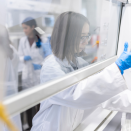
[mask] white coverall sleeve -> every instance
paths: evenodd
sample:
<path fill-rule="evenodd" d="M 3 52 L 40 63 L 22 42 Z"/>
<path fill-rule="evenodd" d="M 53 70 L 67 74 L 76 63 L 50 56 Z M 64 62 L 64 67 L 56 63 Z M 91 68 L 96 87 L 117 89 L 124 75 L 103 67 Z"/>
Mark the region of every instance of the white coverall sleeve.
<path fill-rule="evenodd" d="M 52 97 L 51 96 L 50 102 L 53 104 L 61 105 L 71 107 L 83 109 L 87 109 L 98 105 L 109 99 L 114 96 L 127 89 L 125 82 L 116 64 L 114 63 L 106 68 L 101 72 L 90 77 L 82 81 L 78 84 L 68 89 L 67 89 Z"/>
<path fill-rule="evenodd" d="M 21 38 L 18 49 L 19 58 L 21 62 L 24 62 L 24 58 L 23 47 L 23 43 Z"/>
<path fill-rule="evenodd" d="M 124 112 L 131 113 L 131 91 L 130 90 L 126 90 L 113 97 L 105 102 L 101 104 L 102 108 L 104 108 L 110 110 Z"/>

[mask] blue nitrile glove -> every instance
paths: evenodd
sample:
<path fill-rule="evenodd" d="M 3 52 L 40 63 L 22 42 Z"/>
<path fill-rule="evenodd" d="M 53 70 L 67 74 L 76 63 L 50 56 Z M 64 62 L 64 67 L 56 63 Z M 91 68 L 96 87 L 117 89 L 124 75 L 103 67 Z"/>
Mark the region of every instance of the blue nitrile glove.
<path fill-rule="evenodd" d="M 32 60 L 30 56 L 24 56 L 24 60 L 27 61 Z"/>
<path fill-rule="evenodd" d="M 36 41 L 36 45 L 39 49 L 41 46 L 41 40 L 39 38 L 37 43 Z"/>
<path fill-rule="evenodd" d="M 51 54 L 52 54 L 51 46 L 48 40 L 46 43 L 42 43 L 42 47 L 43 51 L 44 55 L 43 53 L 44 57 L 45 58 Z"/>
<path fill-rule="evenodd" d="M 40 70 L 42 66 L 38 64 L 33 64 L 34 70 Z"/>
<path fill-rule="evenodd" d="M 125 42 L 124 49 L 123 53 L 121 55 L 116 61 L 117 66 L 118 66 L 121 71 L 122 76 L 124 72 L 124 70 L 131 68 L 131 52 L 127 52 L 128 50 L 128 44 L 129 43 Z"/>

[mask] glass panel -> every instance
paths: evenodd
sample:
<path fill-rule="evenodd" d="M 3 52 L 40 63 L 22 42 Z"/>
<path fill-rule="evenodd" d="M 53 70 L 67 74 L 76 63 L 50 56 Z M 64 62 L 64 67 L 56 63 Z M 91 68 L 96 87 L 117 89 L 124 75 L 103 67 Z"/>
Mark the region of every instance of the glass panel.
<path fill-rule="evenodd" d="M 44 83 L 57 78 L 81 68 L 102 60 L 112 57 L 116 54 L 117 40 L 119 25 L 119 21 L 121 9 L 121 4 L 117 1 L 103 0 L 99 1 L 93 0 L 86 0 L 68 1 L 57 0 L 48 2 L 45 0 L 41 0 L 37 1 L 33 0 L 26 0 L 17 2 L 16 0 L 8 0 L 7 20 L 6 24 L 9 32 L 9 37 L 11 41 L 12 45 L 11 46 L 16 49 L 16 53 L 18 51 L 19 58 L 18 73 L 18 90 L 21 91 L 30 88 L 39 84 Z M 36 29 L 34 28 L 39 27 Z"/>
<path fill-rule="evenodd" d="M 116 0 L 50 0 L 7 0 L 4 5 L 5 9 L 1 8 L 1 14 L 3 25 L 0 26 L 0 39 L 1 47 L 0 47 L 3 51 L 1 57 L 3 54 L 2 66 L 1 70 L 3 73 L 1 80 L 5 90 L 5 97 L 9 96 L 38 85 L 43 84 L 52 80 L 62 77 L 68 73 L 70 73 L 94 63 L 99 61 L 104 60 L 116 55 L 118 34 L 119 28 L 119 23 L 121 12 L 121 3 Z M 31 128 L 30 123 L 28 123 L 30 128 Z"/>

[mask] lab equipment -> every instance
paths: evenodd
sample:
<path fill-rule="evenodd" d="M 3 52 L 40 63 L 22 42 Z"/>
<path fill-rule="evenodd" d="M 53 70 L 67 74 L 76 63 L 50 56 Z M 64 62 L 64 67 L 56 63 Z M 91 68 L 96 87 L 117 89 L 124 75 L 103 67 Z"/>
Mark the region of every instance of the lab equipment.
<path fill-rule="evenodd" d="M 42 25 L 45 27 L 53 27 L 55 22 L 55 18 L 54 15 L 44 15 L 42 21 Z"/>
<path fill-rule="evenodd" d="M 35 64 L 33 63 L 34 70 L 40 70 L 42 66 L 38 64 Z"/>
<path fill-rule="evenodd" d="M 93 48 L 95 46 L 99 47 L 99 41 L 97 40 L 95 44 L 94 43 Z"/>
<path fill-rule="evenodd" d="M 37 37 L 38 35 L 40 37 L 44 35 L 45 33 L 40 27 L 36 27 L 35 29 L 34 27 L 34 31 Z"/>
<path fill-rule="evenodd" d="M 120 57 L 116 60 L 116 64 L 117 64 L 121 71 L 122 76 L 124 72 L 124 70 L 131 68 L 129 67 L 131 67 L 131 53 L 126 51 L 128 50 L 128 43 L 126 42 L 125 41 L 124 50 Z"/>
<path fill-rule="evenodd" d="M 27 61 L 31 60 L 31 57 L 30 56 L 26 56 L 25 55 L 24 60 Z"/>

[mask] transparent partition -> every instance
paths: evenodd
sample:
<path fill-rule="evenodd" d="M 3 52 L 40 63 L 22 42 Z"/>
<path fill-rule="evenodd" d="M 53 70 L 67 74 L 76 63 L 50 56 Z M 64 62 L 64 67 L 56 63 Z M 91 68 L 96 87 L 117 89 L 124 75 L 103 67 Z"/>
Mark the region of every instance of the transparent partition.
<path fill-rule="evenodd" d="M 44 84 L 51 81 L 64 76 L 69 73 L 72 73 L 78 70 L 86 67 L 97 62 L 105 60 L 112 57 L 116 55 L 118 38 L 120 18 L 121 14 L 121 3 L 116 0 L 50 0 L 8 0 L 3 3 L 1 10 L 1 15 L 2 19 L 0 27 L 0 36 L 2 63 L 1 73 L 3 77 L 1 77 L 2 85 L 4 85 L 5 97 L 13 95 L 31 88 L 38 88 L 38 84 Z M 39 105 L 26 112 L 29 116 L 33 110 L 33 116 L 39 108 Z"/>
<path fill-rule="evenodd" d="M 55 79 L 63 76 L 68 73 L 70 73 L 84 67 L 92 64 L 99 61 L 104 60 L 113 56 L 116 55 L 119 26 L 119 22 L 121 13 L 121 2 L 114 0 L 100 0 L 99 2 L 95 0 L 79 0 L 75 1 L 65 0 L 37 0 L 39 1 L 31 0 L 20 0 L 19 2 L 15 0 L 9 0 L 6 2 L 7 10 L 7 16 L 5 25 L 8 28 L 4 29 L 9 31 L 2 35 L 9 34 L 8 38 L 5 37 L 5 39 L 9 39 L 9 44 L 13 51 L 15 58 L 11 60 L 11 62 L 15 61 L 15 65 L 12 65 L 15 70 L 19 74 L 14 79 L 17 77 L 18 85 L 18 90 L 16 86 L 15 92 L 10 88 L 8 95 L 12 95 L 13 94 L 35 86 Z M 15 56 L 17 54 L 18 60 Z M 16 63 L 18 64 L 16 68 Z"/>

